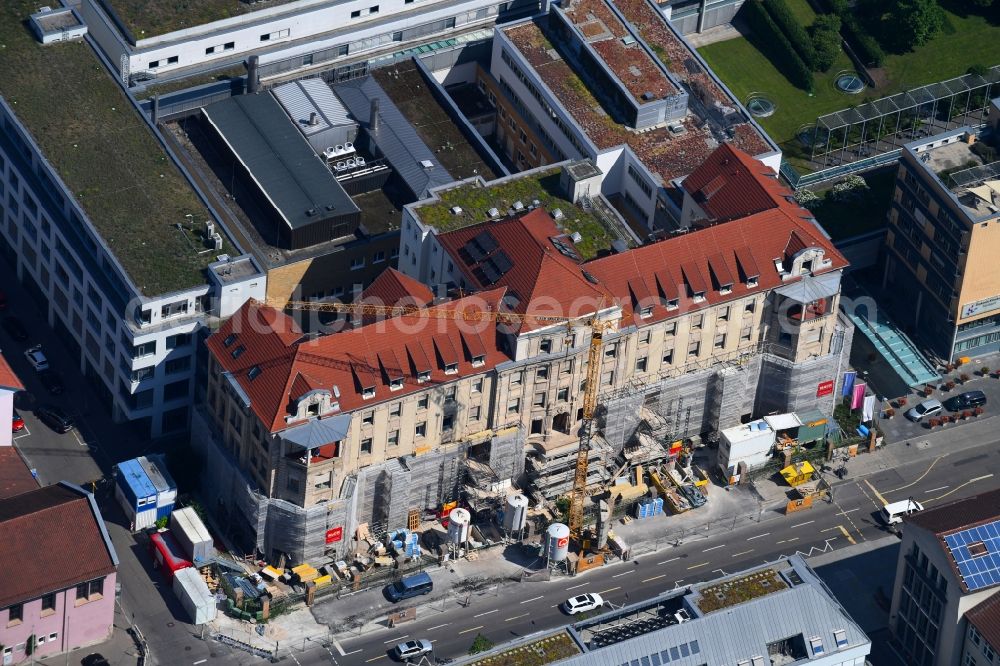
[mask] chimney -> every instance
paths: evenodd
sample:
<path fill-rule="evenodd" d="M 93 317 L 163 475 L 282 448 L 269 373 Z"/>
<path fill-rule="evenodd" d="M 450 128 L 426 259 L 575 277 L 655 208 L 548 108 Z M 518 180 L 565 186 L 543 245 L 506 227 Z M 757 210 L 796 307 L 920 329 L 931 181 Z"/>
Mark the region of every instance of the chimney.
<path fill-rule="evenodd" d="M 311 126 L 315 126 L 319 124 L 318 114 L 315 111 L 310 113 L 309 124 Z"/>
<path fill-rule="evenodd" d="M 378 130 L 379 122 L 378 116 L 379 110 L 379 102 L 378 98 L 372 98 L 370 106 L 369 131 L 374 132 Z"/>
<path fill-rule="evenodd" d="M 252 94 L 258 91 L 259 84 L 258 63 L 259 59 L 257 55 L 252 55 L 248 58 L 247 67 L 247 79 L 246 90 L 247 94 Z"/>

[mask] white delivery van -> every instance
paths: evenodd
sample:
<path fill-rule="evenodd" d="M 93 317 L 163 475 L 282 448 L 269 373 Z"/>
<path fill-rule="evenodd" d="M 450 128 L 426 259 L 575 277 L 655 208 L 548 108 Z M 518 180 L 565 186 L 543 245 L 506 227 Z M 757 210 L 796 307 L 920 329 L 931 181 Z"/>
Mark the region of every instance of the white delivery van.
<path fill-rule="evenodd" d="M 892 525 L 901 524 L 904 517 L 923 510 L 924 507 L 918 502 L 912 499 L 905 500 L 886 504 L 881 511 L 882 518 L 886 521 L 887 525 Z"/>

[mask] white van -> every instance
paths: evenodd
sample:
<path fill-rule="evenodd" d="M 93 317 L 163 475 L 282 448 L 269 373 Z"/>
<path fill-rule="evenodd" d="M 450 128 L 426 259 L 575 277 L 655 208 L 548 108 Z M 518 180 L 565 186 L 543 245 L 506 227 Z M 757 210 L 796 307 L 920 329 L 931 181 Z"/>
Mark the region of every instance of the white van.
<path fill-rule="evenodd" d="M 903 517 L 923 510 L 924 508 L 920 503 L 912 499 L 905 500 L 891 503 L 885 505 L 881 512 L 882 517 L 888 525 L 901 524 Z"/>

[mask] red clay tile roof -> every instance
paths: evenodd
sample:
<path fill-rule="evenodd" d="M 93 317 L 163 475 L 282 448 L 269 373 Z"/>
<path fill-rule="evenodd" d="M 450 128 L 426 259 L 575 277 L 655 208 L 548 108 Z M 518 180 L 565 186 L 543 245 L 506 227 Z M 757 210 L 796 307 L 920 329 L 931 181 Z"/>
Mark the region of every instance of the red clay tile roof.
<path fill-rule="evenodd" d="M 496 289 L 430 307 L 431 316 L 405 315 L 313 339 L 282 337 L 281 331 L 289 328 L 288 317 L 254 301 L 248 302 L 207 341 L 208 348 L 226 372 L 230 372 L 250 399 L 252 411 L 275 433 L 291 425 L 285 418 L 292 413 L 294 402 L 306 392 L 320 388 L 330 391 L 336 386 L 340 394 L 339 402 L 342 413 L 395 399 L 425 388 L 418 380 L 418 374 L 429 370 L 428 384 L 444 384 L 464 377 L 487 372 L 496 365 L 511 359 L 499 348 L 495 321 L 457 321 L 442 316 L 447 311 L 474 312 L 481 310 L 499 310 L 504 289 Z M 227 349 L 223 342 L 235 330 L 246 350 L 235 359 L 231 353 L 236 341 Z M 386 366 L 401 365 L 404 382 L 401 389 L 390 391 L 390 383 L 396 373 Z M 279 331 L 273 333 L 264 328 L 247 333 L 248 321 L 270 321 Z M 484 363 L 475 368 L 472 364 L 474 352 L 481 349 L 485 355 Z M 374 386 L 375 398 L 363 399 L 362 390 Z M 446 374 L 445 365 L 457 363 L 457 373 Z M 253 380 L 247 375 L 256 366 L 259 372 Z"/>
<path fill-rule="evenodd" d="M 38 488 L 38 484 L 17 451 L 13 446 L 0 447 L 0 500 Z"/>
<path fill-rule="evenodd" d="M 995 652 L 1000 651 L 1000 592 L 997 592 L 970 610 L 965 615 L 969 623 L 973 625 Z"/>
<path fill-rule="evenodd" d="M 0 389 L 19 390 L 24 390 L 24 386 L 11 368 L 1 353 L 0 356 Z"/>
<path fill-rule="evenodd" d="M 780 183 L 771 169 L 759 161 L 728 144 L 722 144 L 694 171 L 684 179 L 682 185 L 686 192 L 691 195 L 712 222 L 722 222 L 775 208 L 784 197 L 791 194 Z"/>
<path fill-rule="evenodd" d="M 60 484 L 37 489 L 0 501 L 0 562 L 5 563 L 0 569 L 0 608 L 37 598 L 47 593 L 68 588 L 115 572 L 116 568 L 100 528 L 99 517 L 95 515 L 85 494 Z M 114 594 L 114 589 L 105 589 L 103 594 Z"/>
<path fill-rule="evenodd" d="M 389 268 L 378 275 L 374 281 L 362 293 L 359 298 L 361 302 L 391 306 L 406 305 L 426 306 L 434 300 L 433 292 L 424 284 L 404 274 L 393 268 Z"/>
<path fill-rule="evenodd" d="M 485 222 L 442 234 L 436 237 L 469 282 L 482 289 L 506 287 L 507 295 L 505 302 L 515 312 L 557 316 L 578 317 L 595 311 L 602 302 L 611 303 L 610 293 L 587 280 L 579 262 L 563 254 L 553 243 L 552 238 L 558 238 L 560 243 L 572 249 L 573 243 L 557 226 L 549 214 L 543 208 L 536 208 L 528 213 L 498 221 Z M 467 243 L 484 231 L 489 231 L 499 248 L 477 262 L 462 249 Z M 501 250 L 508 258 L 513 266 L 496 281 L 491 284 L 480 268 Z M 528 330 L 538 327 L 528 321 L 520 330 Z"/>

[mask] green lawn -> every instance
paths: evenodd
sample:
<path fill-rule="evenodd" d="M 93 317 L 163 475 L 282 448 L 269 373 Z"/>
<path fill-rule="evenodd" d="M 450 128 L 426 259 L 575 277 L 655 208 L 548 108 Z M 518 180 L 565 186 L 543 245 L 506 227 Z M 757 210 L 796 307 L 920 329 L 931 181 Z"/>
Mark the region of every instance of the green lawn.
<path fill-rule="evenodd" d="M 794 17 L 804 27 L 808 28 L 813 22 L 816 16 L 815 12 L 806 0 L 786 0 L 786 4 Z"/>
<path fill-rule="evenodd" d="M 815 75 L 815 94 L 811 96 L 790 84 L 780 72 L 743 37 L 702 47 L 699 52 L 728 87 L 743 101 L 753 92 L 767 94 L 778 106 L 774 115 L 759 121 L 768 133 L 781 145 L 790 161 L 798 168 L 802 166 L 800 144 L 793 138 L 799 126 L 813 123 L 817 116 L 918 86 L 963 75 L 972 64 L 1000 65 L 1000 28 L 977 16 L 961 17 L 946 11 L 948 22 L 947 29 L 928 43 L 908 54 L 888 56 L 884 66 L 886 84 L 861 96 L 848 96 L 834 89 L 833 80 L 837 72 L 854 67 L 845 54 L 841 54 L 828 73 Z M 787 0 L 793 12 L 804 24 L 814 19 L 814 15 L 805 0 Z"/>

